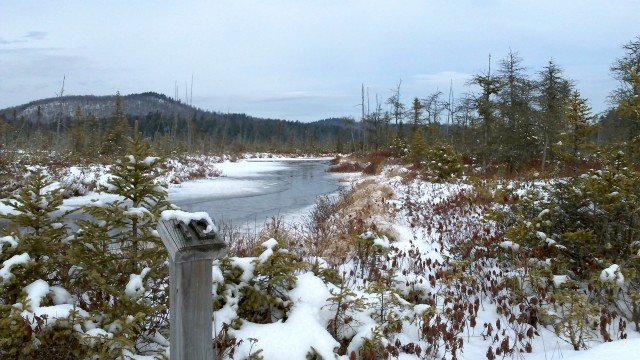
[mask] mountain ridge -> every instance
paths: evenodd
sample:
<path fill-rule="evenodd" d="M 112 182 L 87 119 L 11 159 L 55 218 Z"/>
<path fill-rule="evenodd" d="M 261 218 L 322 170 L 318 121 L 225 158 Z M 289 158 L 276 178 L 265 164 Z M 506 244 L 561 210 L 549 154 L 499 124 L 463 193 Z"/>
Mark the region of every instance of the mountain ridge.
<path fill-rule="evenodd" d="M 93 114 L 99 118 L 107 118 L 114 112 L 116 95 L 67 95 L 65 96 L 41 99 L 32 101 L 28 103 L 0 110 L 0 114 L 9 119 L 26 119 L 32 121 L 40 121 L 47 124 L 59 118 L 69 118 L 74 116 L 76 109 L 79 105 L 83 115 Z M 175 114 L 182 117 L 191 116 L 205 111 L 183 103 L 181 101 L 170 98 L 165 95 L 153 92 L 145 92 L 137 94 L 122 95 L 123 112 L 129 117 L 142 117 L 151 112 L 159 112 L 165 115 Z"/>
<path fill-rule="evenodd" d="M 115 109 L 115 100 L 117 95 L 66 95 L 61 97 L 55 97 L 36 100 L 21 105 L 0 109 L 0 117 L 7 119 L 20 119 L 47 124 L 55 122 L 60 118 L 64 119 L 73 118 L 79 105 L 83 116 L 94 115 L 100 119 L 110 118 Z M 145 92 L 136 94 L 121 95 L 124 114 L 132 119 L 145 117 L 151 113 L 159 113 L 166 117 L 176 116 L 182 118 L 191 118 L 195 116 L 218 114 L 223 114 L 222 112 L 205 110 L 190 105 L 156 92 Z M 351 129 L 355 127 L 354 119 L 346 118 L 327 118 L 307 123 L 328 126 L 337 126 L 342 128 Z M 281 119 L 260 118 L 243 113 L 233 113 L 246 119 L 253 120 L 283 120 Z M 293 123 L 300 122 L 288 120 Z"/>

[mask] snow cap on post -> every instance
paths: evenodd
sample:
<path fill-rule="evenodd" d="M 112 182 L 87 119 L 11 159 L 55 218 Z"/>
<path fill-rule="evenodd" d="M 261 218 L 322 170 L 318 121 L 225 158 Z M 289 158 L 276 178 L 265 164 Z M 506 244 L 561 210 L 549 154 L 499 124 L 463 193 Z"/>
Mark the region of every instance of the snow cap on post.
<path fill-rule="evenodd" d="M 224 243 L 217 234 L 217 230 L 210 217 L 206 212 L 189 213 L 183 211 L 169 210 L 162 212 L 160 221 L 158 225 L 158 232 L 171 258 L 175 262 L 182 262 L 200 259 L 214 259 L 225 247 Z"/>

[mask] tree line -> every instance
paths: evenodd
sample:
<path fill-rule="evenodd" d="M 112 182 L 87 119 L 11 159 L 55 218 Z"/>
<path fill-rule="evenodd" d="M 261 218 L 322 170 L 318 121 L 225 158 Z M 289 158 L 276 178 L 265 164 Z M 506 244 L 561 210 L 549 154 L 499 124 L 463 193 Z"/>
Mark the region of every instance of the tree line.
<path fill-rule="evenodd" d="M 566 77 L 562 68 L 552 60 L 532 75 L 517 52 L 510 52 L 498 62 L 496 69 L 489 68 L 469 78 L 468 85 L 475 90 L 455 99 L 438 91 L 405 103 L 401 99 L 401 82 L 387 99 L 376 97 L 374 108 L 365 105 L 364 86 L 362 93 L 362 115 L 359 121 L 349 118 L 329 119 L 312 123 L 256 118 L 247 115 L 204 111 L 193 108 L 188 112 L 181 103 L 179 112 L 151 111 L 145 115 L 127 116 L 127 102 L 117 93 L 110 116 L 100 118 L 76 106 L 73 116 L 55 115 L 58 119 L 45 119 L 38 110 L 34 119 L 17 116 L 17 111 L 0 113 L 0 140 L 5 149 L 45 150 L 88 158 L 105 158 L 122 154 L 125 138 L 130 135 L 133 124 L 137 121 L 141 133 L 152 140 L 154 149 L 163 154 L 190 153 L 224 153 L 250 151 L 281 152 L 364 152 L 405 146 L 409 150 L 414 149 L 413 159 L 419 158 L 423 147 L 446 143 L 466 156 L 469 162 L 483 166 L 498 165 L 514 170 L 534 166 L 546 171 L 550 163 L 594 154 L 596 147 L 617 143 L 625 143 L 628 150 L 636 151 L 640 131 L 638 107 L 640 60 L 640 36 L 622 46 L 626 54 L 613 62 L 610 74 L 619 81 L 619 87 L 611 92 L 612 108 L 597 118 L 572 80 Z M 149 96 L 161 97 L 162 102 L 175 101 L 163 95 L 148 92 Z"/>
<path fill-rule="evenodd" d="M 124 96 L 118 94 L 112 99 L 110 115 L 99 117 L 103 112 L 96 103 L 98 97 L 69 97 L 55 100 L 59 104 L 67 99 L 69 104 L 77 103 L 71 117 L 60 111 L 43 111 L 52 108 L 51 104 L 33 102 L 38 109 L 33 116 L 23 109 L 0 112 L 0 140 L 4 149 L 20 149 L 36 151 L 53 151 L 83 158 L 101 159 L 122 155 L 125 138 L 131 135 L 131 130 L 136 122 L 142 135 L 151 139 L 154 149 L 164 154 L 179 153 L 223 153 L 253 151 L 268 152 L 351 152 L 357 149 L 361 136 L 361 129 L 352 118 L 335 118 L 309 123 L 252 117 L 241 113 L 226 113 L 205 111 L 184 105 L 163 95 L 152 93 Z M 130 108 L 138 112 L 151 106 L 142 102 L 153 103 L 156 99 L 175 103 L 174 111 L 166 110 L 172 106 L 166 106 L 142 115 L 130 115 Z M 84 104 L 96 112 L 87 112 L 79 102 Z"/>
<path fill-rule="evenodd" d="M 454 100 L 451 94 L 447 99 L 440 90 L 421 98 L 415 98 L 407 104 L 401 101 L 401 81 L 386 100 L 376 99 L 374 108 L 366 107 L 363 92 L 362 113 L 364 149 L 379 149 L 395 145 L 418 151 L 423 145 L 430 146 L 445 142 L 479 165 L 502 165 L 513 170 L 534 166 L 546 171 L 550 162 L 565 161 L 569 159 L 582 159 L 596 152 L 597 147 L 624 144 L 625 149 L 637 153 L 640 130 L 639 96 L 640 92 L 640 36 L 623 46 L 626 54 L 611 65 L 611 75 L 619 81 L 619 87 L 611 92 L 610 99 L 613 106 L 598 118 L 572 80 L 566 77 L 561 66 L 551 60 L 532 76 L 516 52 L 510 52 L 498 62 L 498 67 L 472 76 L 467 84 L 477 90 Z"/>

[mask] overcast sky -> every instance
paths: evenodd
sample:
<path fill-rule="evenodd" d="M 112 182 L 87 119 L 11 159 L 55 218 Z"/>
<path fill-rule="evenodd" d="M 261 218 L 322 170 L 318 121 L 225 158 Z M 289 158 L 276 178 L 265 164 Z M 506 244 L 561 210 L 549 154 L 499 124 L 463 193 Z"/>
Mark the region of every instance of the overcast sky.
<path fill-rule="evenodd" d="M 533 75 L 552 59 L 561 66 L 597 113 L 607 108 L 607 94 L 617 86 L 609 71 L 610 64 L 624 53 L 621 46 L 639 35 L 640 0 L 609 1 L 577 0 L 321 0 L 97 1 L 58 1 L 0 0 L 0 109 L 54 96 L 61 91 L 62 79 L 66 76 L 64 95 L 99 95 L 126 94 L 153 91 L 173 97 L 177 83 L 180 98 L 184 101 L 193 76 L 193 105 L 206 110 L 245 113 L 254 116 L 306 121 L 342 116 L 360 117 L 361 84 L 368 88 L 371 107 L 377 96 L 384 101 L 401 80 L 401 100 L 408 105 L 414 97 L 423 98 L 438 90 L 448 94 L 451 81 L 456 95 L 474 90 L 464 85 L 471 75 L 487 71 L 489 53 L 492 57 L 492 71 L 510 50 L 517 52 Z"/>

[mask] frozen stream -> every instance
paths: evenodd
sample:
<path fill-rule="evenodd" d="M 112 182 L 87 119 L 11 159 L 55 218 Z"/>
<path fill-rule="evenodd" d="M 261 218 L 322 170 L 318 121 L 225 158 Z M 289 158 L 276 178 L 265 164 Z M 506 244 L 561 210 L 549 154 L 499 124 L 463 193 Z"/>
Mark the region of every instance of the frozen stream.
<path fill-rule="evenodd" d="M 329 164 L 327 160 L 276 160 L 272 161 L 248 161 L 239 166 L 234 163 L 217 165 L 225 176 L 215 179 L 191 182 L 178 186 L 172 186 L 169 191 L 169 200 L 189 212 L 204 211 L 208 212 L 214 221 L 239 226 L 261 226 L 267 220 L 274 216 L 283 216 L 287 218 L 294 215 L 298 215 L 312 206 L 318 196 L 334 193 L 340 189 L 339 175 L 327 172 Z"/>
<path fill-rule="evenodd" d="M 222 220 L 226 225 L 244 228 L 248 230 L 261 228 L 265 221 L 274 216 L 282 216 L 288 221 L 296 220 L 313 206 L 318 196 L 336 193 L 342 185 L 339 181 L 341 175 L 327 172 L 329 165 L 329 158 L 305 159 L 245 160 L 215 164 L 216 168 L 222 172 L 223 176 L 217 178 L 188 181 L 179 185 L 171 185 L 168 190 L 170 202 L 189 212 L 206 211 L 219 225 Z M 119 200 L 118 196 L 105 193 L 91 193 L 83 196 L 73 197 L 65 200 L 61 210 L 72 210 L 97 200 L 104 202 Z M 0 203 L 0 213 L 13 212 L 11 208 Z M 68 218 L 73 220 L 83 216 L 75 212 Z M 0 226 L 6 226 L 7 221 L 0 219 Z"/>

